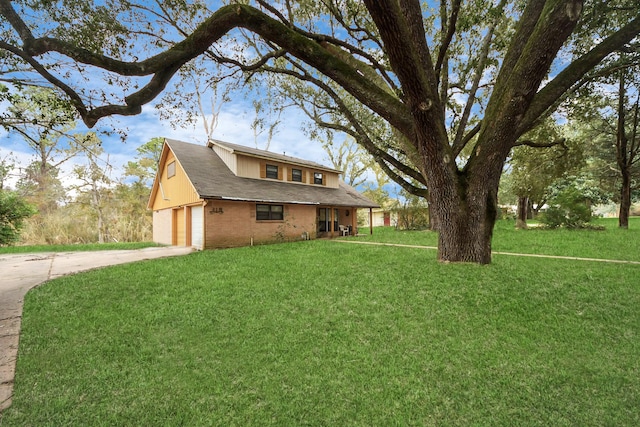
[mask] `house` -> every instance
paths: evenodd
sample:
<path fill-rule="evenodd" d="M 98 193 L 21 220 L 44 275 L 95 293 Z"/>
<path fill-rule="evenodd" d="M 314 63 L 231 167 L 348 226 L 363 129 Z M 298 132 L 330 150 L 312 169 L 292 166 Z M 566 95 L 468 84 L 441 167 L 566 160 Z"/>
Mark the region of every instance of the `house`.
<path fill-rule="evenodd" d="M 396 226 L 398 221 L 397 216 L 398 218 L 397 212 L 389 208 L 383 207 L 373 209 L 371 214 L 372 224 L 370 224 L 374 227 L 387 226 Z M 364 215 L 366 216 L 362 216 L 362 222 L 367 225 L 369 225 L 369 215 Z"/>
<path fill-rule="evenodd" d="M 153 240 L 157 243 L 206 249 L 243 246 L 280 241 L 308 239 L 354 234 L 358 232 L 357 209 L 374 209 L 377 205 L 340 180 L 340 171 L 310 161 L 219 141 L 210 141 L 206 146 L 166 139 L 163 148 L 148 205 L 153 211 Z"/>

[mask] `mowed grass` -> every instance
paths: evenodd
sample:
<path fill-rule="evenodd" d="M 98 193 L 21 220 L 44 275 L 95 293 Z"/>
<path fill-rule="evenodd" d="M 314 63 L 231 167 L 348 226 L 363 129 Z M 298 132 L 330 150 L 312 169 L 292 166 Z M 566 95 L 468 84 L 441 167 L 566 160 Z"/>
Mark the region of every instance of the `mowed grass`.
<path fill-rule="evenodd" d="M 80 244 L 58 245 L 33 245 L 11 246 L 6 246 L 0 247 L 0 254 L 27 253 L 56 252 L 100 251 L 103 250 L 132 250 L 158 246 L 158 244 L 151 242 L 123 242 L 125 243 Z"/>
<path fill-rule="evenodd" d="M 640 426 L 640 265 L 502 256 L 496 254 L 491 265 L 438 264 L 433 250 L 313 241 L 197 253 L 182 257 L 123 265 L 58 279 L 28 293 L 25 304 L 13 404 L 2 416 L 2 426 L 119 425 L 186 425 L 371 426 L 405 425 L 568 426 Z M 578 255 L 595 238 L 617 230 L 575 232 L 580 241 L 571 247 Z M 640 261 L 637 245 L 638 234 L 628 229 L 635 242 L 624 240 L 633 260 Z M 531 230 L 516 234 L 525 246 Z M 603 247 L 602 258 L 610 258 L 613 253 Z M 402 233 L 409 242 L 415 233 Z"/>
<path fill-rule="evenodd" d="M 604 226 L 606 230 L 576 230 L 558 229 L 554 230 L 538 227 L 536 222 L 530 221 L 530 228 L 523 230 L 515 228 L 515 221 L 509 220 L 498 221 L 495 226 L 492 247 L 493 252 L 504 252 L 526 254 L 536 254 L 605 259 L 627 260 L 631 261 L 640 259 L 640 217 L 631 217 L 628 231 L 617 227 L 617 218 L 602 218 L 593 220 L 594 224 Z M 367 241 L 428 246 L 437 247 L 438 233 L 431 231 L 397 231 L 392 227 L 375 227 L 373 235 L 369 235 L 369 229 L 360 229 L 362 235 L 355 238 L 362 241 Z"/>

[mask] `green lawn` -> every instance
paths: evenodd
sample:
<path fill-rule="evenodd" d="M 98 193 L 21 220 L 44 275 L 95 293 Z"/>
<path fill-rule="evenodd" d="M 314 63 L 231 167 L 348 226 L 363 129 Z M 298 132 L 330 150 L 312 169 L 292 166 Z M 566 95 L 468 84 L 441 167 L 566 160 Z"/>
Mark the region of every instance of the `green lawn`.
<path fill-rule="evenodd" d="M 42 245 L 8 246 L 0 247 L 0 254 L 17 253 L 28 253 L 51 252 L 69 252 L 88 251 L 111 250 L 132 250 L 158 246 L 159 245 L 152 242 L 126 242 L 124 243 L 81 244 L 59 245 Z"/>
<path fill-rule="evenodd" d="M 318 426 L 442 426 L 640 426 L 640 265 L 514 257 L 495 254 L 492 265 L 438 264 L 433 250 L 348 244 L 326 241 L 305 242 L 194 253 L 188 256 L 123 265 L 58 279 L 31 291 L 26 297 L 13 406 L 2 415 L 1 426 L 121 425 Z M 620 257 L 640 261 L 638 222 L 629 230 L 557 232 L 538 230 L 515 231 L 503 222 L 496 229 L 495 250 L 530 252 L 538 248 L 567 255 L 606 258 Z M 434 233 L 375 231 L 378 239 L 397 239 L 410 243 L 434 239 Z"/>

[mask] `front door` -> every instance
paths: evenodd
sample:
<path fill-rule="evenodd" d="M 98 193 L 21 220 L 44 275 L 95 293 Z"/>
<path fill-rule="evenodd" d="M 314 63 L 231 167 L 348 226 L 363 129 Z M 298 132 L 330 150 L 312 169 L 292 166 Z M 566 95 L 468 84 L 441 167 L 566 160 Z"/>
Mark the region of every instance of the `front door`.
<path fill-rule="evenodd" d="M 335 232 L 338 230 L 339 218 L 339 210 L 330 208 L 318 208 L 318 234 Z"/>

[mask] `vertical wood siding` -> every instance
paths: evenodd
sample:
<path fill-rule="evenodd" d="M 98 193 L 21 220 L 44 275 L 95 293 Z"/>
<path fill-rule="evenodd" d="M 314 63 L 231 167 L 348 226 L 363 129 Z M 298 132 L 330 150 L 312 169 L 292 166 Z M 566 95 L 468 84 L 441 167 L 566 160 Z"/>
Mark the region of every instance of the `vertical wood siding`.
<path fill-rule="evenodd" d="M 173 153 L 169 152 L 165 163 L 161 165 L 162 169 L 159 173 L 161 174 L 159 182 L 160 186 L 156 194 L 153 202 L 152 209 L 157 210 L 183 205 L 197 203 L 200 199 L 194 188 L 179 163 L 177 162 Z M 174 176 L 169 178 L 167 175 L 167 169 L 169 164 L 175 161 L 176 171 Z"/>
<path fill-rule="evenodd" d="M 232 153 L 226 149 L 218 146 L 214 144 L 213 149 L 233 173 L 240 176 L 244 176 L 239 172 L 238 167 L 238 156 Z"/>

